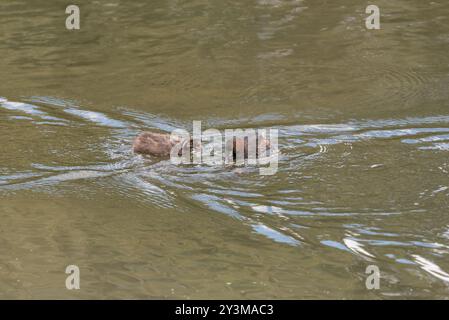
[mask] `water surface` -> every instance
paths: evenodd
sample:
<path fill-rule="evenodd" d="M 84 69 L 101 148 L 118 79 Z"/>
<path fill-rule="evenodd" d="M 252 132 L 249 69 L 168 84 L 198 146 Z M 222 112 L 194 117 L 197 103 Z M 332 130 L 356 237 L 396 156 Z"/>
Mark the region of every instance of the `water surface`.
<path fill-rule="evenodd" d="M 381 31 L 367 31 L 364 24 L 366 2 L 360 1 L 291 0 L 227 1 L 97 1 L 81 3 L 81 31 L 65 30 L 65 4 L 58 1 L 0 1 L 0 131 L 2 150 L 0 157 L 0 298 L 373 298 L 448 298 L 449 288 L 449 90 L 449 7 L 444 1 L 376 1 L 381 10 Z M 257 170 L 202 166 L 174 166 L 167 160 L 143 158 L 132 153 L 130 145 L 134 136 L 145 129 L 169 132 L 176 128 L 191 129 L 192 120 L 201 120 L 204 128 L 278 128 L 281 154 L 278 172 L 272 176 L 260 176 Z M 65 267 L 73 263 L 81 268 L 81 291 L 70 291 L 65 288 Z M 377 265 L 382 274 L 380 290 L 366 290 L 366 266 Z"/>

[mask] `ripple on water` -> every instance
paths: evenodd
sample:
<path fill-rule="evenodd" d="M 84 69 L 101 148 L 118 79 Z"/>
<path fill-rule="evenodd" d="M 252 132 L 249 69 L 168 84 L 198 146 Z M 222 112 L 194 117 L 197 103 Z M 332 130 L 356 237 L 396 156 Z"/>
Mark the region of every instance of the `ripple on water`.
<path fill-rule="evenodd" d="M 276 126 L 275 120 L 270 126 L 279 129 L 279 148 L 282 154 L 277 175 L 261 177 L 256 170 L 227 167 L 189 166 L 174 166 L 169 161 L 133 155 L 130 148 L 131 138 L 142 129 L 171 130 L 177 127 L 188 128 L 188 124 L 122 108 L 106 114 L 77 106 L 74 102 L 53 98 L 34 97 L 34 104 L 10 101 L 0 97 L 0 109 L 4 109 L 10 126 L 23 121 L 34 121 L 34 129 L 46 131 L 51 123 L 70 124 L 65 128 L 52 130 L 65 130 L 73 143 L 89 135 L 101 141 L 83 151 L 89 153 L 88 161 L 72 159 L 70 145 L 60 145 L 51 139 L 46 142 L 49 149 L 66 156 L 57 161 L 47 162 L 42 159 L 30 159 L 29 169 L 15 172 L 13 162 L 7 163 L 0 176 L 0 193 L 10 190 L 33 189 L 43 186 L 53 186 L 52 191 L 70 188 L 70 183 L 84 181 L 132 199 L 140 205 L 177 209 L 180 213 L 201 208 L 204 212 L 224 214 L 248 227 L 249 232 L 261 241 L 268 241 L 304 250 L 318 246 L 343 251 L 364 260 L 374 260 L 390 256 L 396 263 L 416 266 L 430 275 L 446 282 L 449 278 L 443 267 L 437 265 L 448 253 L 447 237 L 434 235 L 446 235 L 449 221 L 436 212 L 406 200 L 404 194 L 384 191 L 391 175 L 401 168 L 404 160 L 412 156 L 419 162 L 433 157 L 436 167 L 420 164 L 420 171 L 414 175 L 430 174 L 432 179 L 418 176 L 427 186 L 419 201 L 431 199 L 441 205 L 447 202 L 447 163 L 434 150 L 447 151 L 449 142 L 449 115 L 418 118 L 353 121 L 339 124 L 288 125 Z M 415 219 L 431 226 L 432 234 L 427 233 L 418 223 L 410 225 L 409 215 L 419 215 L 425 212 L 427 216 Z M 373 180 L 380 179 L 382 183 L 376 189 L 377 194 L 366 194 Z M 357 197 L 378 199 L 377 205 L 357 201 Z M 413 175 L 403 175 L 405 183 L 420 189 L 420 184 L 410 184 Z M 364 178 L 371 182 L 359 190 L 354 186 Z M 389 151 L 381 154 L 383 158 L 373 160 L 383 148 Z M 351 179 L 355 185 L 342 184 L 340 180 Z M 409 76 L 409 80 L 418 83 L 423 80 Z M 375 176 L 370 176 L 371 170 L 378 170 Z M 77 188 L 75 192 L 82 192 L 83 188 Z M 434 221 L 445 221 L 434 225 Z"/>

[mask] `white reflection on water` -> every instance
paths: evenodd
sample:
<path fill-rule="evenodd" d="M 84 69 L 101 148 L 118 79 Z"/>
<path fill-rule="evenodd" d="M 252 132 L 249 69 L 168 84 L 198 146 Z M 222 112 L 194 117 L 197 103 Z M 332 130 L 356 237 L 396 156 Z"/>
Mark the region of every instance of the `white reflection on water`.
<path fill-rule="evenodd" d="M 280 126 L 279 149 L 284 152 L 279 174 L 269 179 L 260 178 L 254 170 L 238 171 L 231 168 L 216 168 L 204 166 L 177 167 L 159 159 L 138 157 L 131 153 L 130 141 L 139 130 L 150 129 L 169 131 L 177 127 L 186 127 L 185 123 L 123 108 L 107 114 L 78 107 L 74 103 L 40 97 L 35 99 L 36 104 L 11 102 L 4 98 L 0 98 L 0 108 L 7 110 L 9 121 L 35 121 L 36 117 L 47 121 L 33 122 L 43 129 L 50 124 L 70 123 L 70 127 L 59 129 L 76 131 L 78 127 L 83 127 L 83 134 L 73 136 L 81 139 L 90 129 L 103 128 L 101 132 L 106 135 L 104 142 L 89 149 L 97 156 L 101 153 L 102 160 L 71 165 L 64 163 L 46 163 L 30 159 L 30 168 L 21 172 L 4 169 L 0 178 L 0 192 L 9 190 L 34 189 L 43 186 L 59 186 L 64 182 L 84 180 L 105 188 L 112 188 L 123 197 L 130 197 L 143 205 L 147 204 L 161 208 L 174 208 L 180 211 L 187 210 L 183 205 L 199 206 L 205 210 L 226 214 L 246 225 L 257 235 L 274 242 L 301 248 L 308 247 L 314 240 L 309 233 L 317 232 L 319 244 L 356 255 L 362 259 L 377 259 L 379 248 L 404 248 L 425 251 L 440 250 L 439 254 L 447 254 L 448 246 L 431 239 L 420 240 L 420 234 L 409 235 L 396 231 L 390 233 L 386 224 L 382 228 L 364 225 L 367 221 L 356 223 L 365 217 L 378 221 L 385 217 L 405 215 L 403 210 L 391 206 L 391 210 L 373 209 L 359 210 L 349 207 L 336 207 L 319 200 L 307 200 L 307 191 L 298 179 L 299 175 L 304 182 L 318 178 L 304 174 L 303 165 L 307 163 L 315 164 L 336 151 L 345 168 L 344 158 L 349 154 L 331 149 L 340 145 L 352 147 L 369 140 L 395 141 L 411 148 L 425 149 L 440 148 L 449 138 L 449 116 L 401 119 L 371 120 L 338 124 L 321 124 Z M 435 264 L 415 253 L 414 259 L 423 270 L 444 281 L 448 281 L 449 275 Z M 337 222 L 343 235 L 337 236 L 325 226 L 301 228 L 300 234 L 294 231 L 304 220 L 315 221 L 322 223 Z M 422 194 L 428 197 L 447 196 L 447 186 L 441 183 Z M 401 257 L 387 253 L 397 263 L 410 265 L 414 263 L 405 256 Z M 384 170 L 386 165 L 380 163 L 368 166 L 372 170 Z M 446 164 L 440 164 L 440 174 L 447 174 Z M 348 236 L 347 231 L 353 232 L 357 236 Z M 211 123 L 220 124 L 215 118 Z M 418 209 L 409 212 L 425 212 Z M 283 179 L 279 185 L 279 175 Z"/>
<path fill-rule="evenodd" d="M 20 112 L 26 113 L 32 115 L 39 115 L 37 116 L 45 115 L 46 113 L 39 110 L 39 107 L 29 104 L 18 102 L 13 102 L 5 100 L 1 101 L 0 102 L 2 107 L 9 110 L 22 111 Z"/>
<path fill-rule="evenodd" d="M 128 126 L 124 122 L 112 119 L 101 113 L 97 112 L 95 112 L 73 108 L 64 109 L 65 112 L 82 118 L 100 125 L 115 128 L 125 128 Z"/>
<path fill-rule="evenodd" d="M 364 249 L 362 244 L 356 241 L 355 239 L 351 238 L 347 238 L 343 239 L 344 244 L 352 251 L 357 254 L 364 256 L 368 256 L 369 257 L 374 258 L 374 255 L 371 254 Z"/>
<path fill-rule="evenodd" d="M 285 235 L 280 232 L 273 229 L 265 225 L 261 224 L 256 224 L 252 226 L 252 227 L 254 231 L 267 237 L 268 238 L 278 242 L 295 246 L 300 245 L 300 241 L 289 236 Z"/>

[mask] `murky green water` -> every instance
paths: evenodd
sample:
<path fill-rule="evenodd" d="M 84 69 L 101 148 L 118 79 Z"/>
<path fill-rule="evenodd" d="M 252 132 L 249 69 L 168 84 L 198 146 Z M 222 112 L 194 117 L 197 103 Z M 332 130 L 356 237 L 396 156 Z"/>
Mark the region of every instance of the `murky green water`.
<path fill-rule="evenodd" d="M 375 0 L 381 11 L 381 30 L 365 30 L 366 1 L 293 0 L 213 1 L 200 0 L 78 1 L 81 11 L 81 31 L 65 30 L 65 1 L 12 1 L 0 0 L 0 214 L 0 298 L 447 298 L 449 293 L 449 5 L 444 1 L 400 0 Z M 256 171 L 202 166 L 174 166 L 168 161 L 146 160 L 131 153 L 131 138 L 144 129 L 190 128 L 193 120 L 202 120 L 204 128 L 278 128 L 281 156 L 277 175 L 261 176 Z M 65 267 L 73 263 L 81 270 L 81 290 L 71 292 L 65 288 Z M 379 290 L 366 290 L 366 266 L 378 265 L 382 276 Z"/>

